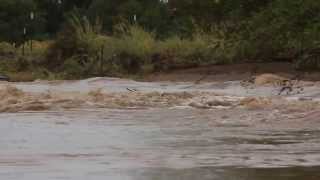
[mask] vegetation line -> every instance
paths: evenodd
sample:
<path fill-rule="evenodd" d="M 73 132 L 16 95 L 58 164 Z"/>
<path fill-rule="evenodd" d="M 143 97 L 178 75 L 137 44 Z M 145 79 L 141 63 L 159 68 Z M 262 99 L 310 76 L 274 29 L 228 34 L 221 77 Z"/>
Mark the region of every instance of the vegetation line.
<path fill-rule="evenodd" d="M 71 1 L 61 0 L 57 1 L 35 0 L 4 0 L 0 5 L 0 42 L 0 73 L 5 74 L 18 80 L 29 80 L 37 78 L 56 79 L 75 79 L 96 76 L 108 76 L 141 75 L 158 71 L 165 71 L 173 69 L 203 66 L 211 64 L 223 64 L 245 62 L 289 61 L 299 70 L 320 70 L 320 50 L 319 46 L 320 38 L 320 2 L 316 0 L 298 0 L 292 1 L 274 0 L 270 1 L 260 0 L 254 0 L 249 2 L 245 0 L 227 0 L 221 1 L 203 0 L 199 1 L 191 0 L 171 0 L 167 1 L 151 0 L 123 0 L 119 1 L 107 0 L 85 0 Z"/>

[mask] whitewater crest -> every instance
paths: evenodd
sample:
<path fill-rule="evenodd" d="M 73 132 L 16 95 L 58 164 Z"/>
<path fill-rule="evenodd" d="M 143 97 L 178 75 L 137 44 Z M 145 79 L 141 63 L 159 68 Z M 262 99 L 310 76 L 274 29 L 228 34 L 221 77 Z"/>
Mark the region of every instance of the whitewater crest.
<path fill-rule="evenodd" d="M 105 92 L 101 89 L 98 89 L 87 92 L 69 92 L 49 91 L 38 93 L 40 92 L 25 92 L 12 85 L 2 85 L 0 88 L 0 112 L 9 112 L 32 111 L 59 110 L 82 108 L 131 108 L 166 107 L 170 107 L 183 104 L 187 100 L 193 98 L 195 94 L 184 92 L 171 93 L 149 92 L 145 93 L 139 92 Z"/>
<path fill-rule="evenodd" d="M 268 98 L 245 98 L 239 97 L 223 96 L 212 93 L 201 93 L 197 92 L 191 93 L 187 92 L 171 93 L 147 92 L 149 93 L 133 92 L 127 93 L 121 92 L 117 93 L 111 92 L 104 92 L 100 89 L 92 91 L 88 93 L 64 93 L 51 92 L 49 91 L 45 93 L 30 93 L 24 92 L 12 86 L 7 86 L 5 87 L 1 87 L 0 94 L 1 98 L 0 103 L 0 112 L 14 112 L 31 111 L 68 110 L 72 109 L 105 108 L 163 108 L 180 106 L 200 109 L 223 108 L 227 109 L 232 108 L 262 109 L 279 107 L 294 108 L 298 109 L 305 108 L 315 108 L 317 104 L 309 102 L 288 102 L 278 101 Z"/>
<path fill-rule="evenodd" d="M 179 107 L 203 109 L 226 109 L 235 108 L 258 109 L 268 109 L 272 108 L 287 109 L 313 109 L 319 107 L 319 103 L 318 92 L 319 88 L 317 85 L 306 87 L 303 94 L 284 96 L 277 96 L 271 93 L 275 89 L 267 86 L 257 87 L 249 92 L 241 86 L 239 82 L 226 82 L 220 83 L 214 82 L 195 85 L 191 83 L 155 82 L 139 82 L 131 80 L 112 78 L 94 78 L 78 81 L 38 81 L 27 83 L 0 83 L 0 112 L 44 111 L 96 108 L 166 108 Z"/>

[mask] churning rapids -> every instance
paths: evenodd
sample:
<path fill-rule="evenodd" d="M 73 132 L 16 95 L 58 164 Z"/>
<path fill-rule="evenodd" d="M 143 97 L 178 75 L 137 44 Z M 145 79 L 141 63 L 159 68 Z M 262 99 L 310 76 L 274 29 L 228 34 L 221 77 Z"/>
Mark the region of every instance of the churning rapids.
<path fill-rule="evenodd" d="M 182 180 L 265 180 L 269 179 L 312 180 L 320 180 L 320 84 L 316 82 L 302 82 L 303 92 L 278 95 L 279 87 L 267 83 L 254 85 L 250 88 L 245 87 L 238 81 L 196 83 L 152 82 L 138 82 L 131 80 L 112 78 L 94 78 L 80 81 L 38 81 L 27 83 L 0 83 L 0 179 L 9 180 L 105 180 Z"/>

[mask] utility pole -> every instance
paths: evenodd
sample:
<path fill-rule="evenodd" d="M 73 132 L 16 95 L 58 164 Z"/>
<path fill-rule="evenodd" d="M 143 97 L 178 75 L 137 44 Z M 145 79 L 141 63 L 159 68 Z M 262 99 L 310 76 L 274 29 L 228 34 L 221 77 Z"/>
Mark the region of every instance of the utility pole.
<path fill-rule="evenodd" d="M 133 17 L 134 23 L 137 23 L 137 15 L 135 13 Z"/>
<path fill-rule="evenodd" d="M 102 45 L 100 51 L 100 76 L 103 76 L 104 74 L 104 63 L 103 65 L 104 61 L 104 45 Z"/>
<path fill-rule="evenodd" d="M 35 16 L 35 15 L 33 11 L 31 11 L 30 14 L 30 21 L 31 19 L 30 24 L 30 50 L 32 53 L 33 49 L 33 26 L 34 22 L 33 24 Z"/>
<path fill-rule="evenodd" d="M 25 45 L 27 30 L 25 26 L 23 29 L 23 37 L 22 50 L 22 54 L 24 57 L 25 53 Z"/>

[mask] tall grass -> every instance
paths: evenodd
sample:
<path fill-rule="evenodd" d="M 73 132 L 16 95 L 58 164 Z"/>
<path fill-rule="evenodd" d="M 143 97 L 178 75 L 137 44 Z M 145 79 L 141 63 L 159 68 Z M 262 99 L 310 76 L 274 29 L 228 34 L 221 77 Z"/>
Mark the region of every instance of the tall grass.
<path fill-rule="evenodd" d="M 235 53 L 231 43 L 227 40 L 225 34 L 219 31 L 205 32 L 198 31 L 188 38 L 182 38 L 178 36 L 173 36 L 164 40 L 157 39 L 154 33 L 147 31 L 139 25 L 131 25 L 123 23 L 116 26 L 113 36 L 103 35 L 101 32 L 101 24 L 97 23 L 93 24 L 85 17 L 74 15 L 70 18 L 69 22 L 74 32 L 71 42 L 73 43 L 73 48 L 71 56 L 67 57 L 62 64 L 63 70 L 72 77 L 80 77 L 97 75 L 97 71 L 101 75 L 106 75 L 118 73 L 139 73 L 176 68 L 192 67 L 202 65 L 216 63 L 226 63 L 230 62 L 234 59 Z M 67 43 L 59 42 L 57 43 L 63 45 Z M 61 46 L 62 51 L 65 50 Z"/>
<path fill-rule="evenodd" d="M 0 56 L 7 56 L 14 55 L 16 53 L 16 49 L 15 48 L 12 44 L 5 42 L 0 42 Z"/>
<path fill-rule="evenodd" d="M 118 40 L 118 45 L 119 51 L 126 53 L 126 54 L 134 56 L 139 58 L 144 61 L 148 61 L 148 60 L 151 56 L 151 55 L 155 53 L 155 49 L 157 46 L 157 42 L 153 33 L 148 32 L 141 27 L 136 25 L 131 25 L 133 26 L 129 26 L 126 28 L 121 28 L 124 29 L 120 32 L 120 36 Z"/>
<path fill-rule="evenodd" d="M 196 31 L 192 36 L 183 38 L 178 36 L 173 36 L 166 39 L 157 39 L 154 33 L 146 31 L 143 27 L 136 25 L 132 25 L 123 23 L 116 26 L 114 33 L 110 35 L 103 34 L 101 21 L 97 20 L 92 23 L 89 19 L 78 14 L 74 13 L 69 17 L 68 24 L 64 30 L 59 34 L 57 39 L 53 42 L 40 42 L 34 41 L 34 51 L 30 52 L 27 44 L 25 44 L 27 56 L 34 57 L 27 61 L 34 69 L 38 69 L 34 65 L 37 65 L 42 73 L 52 77 L 52 74 L 58 74 L 59 77 L 70 78 L 81 78 L 93 76 L 102 76 L 126 74 L 137 74 L 170 69 L 192 67 L 209 64 L 230 62 L 234 59 L 236 52 L 232 42 L 228 40 L 225 33 L 217 30 L 209 32 Z M 42 57 L 46 57 L 44 61 Z"/>

